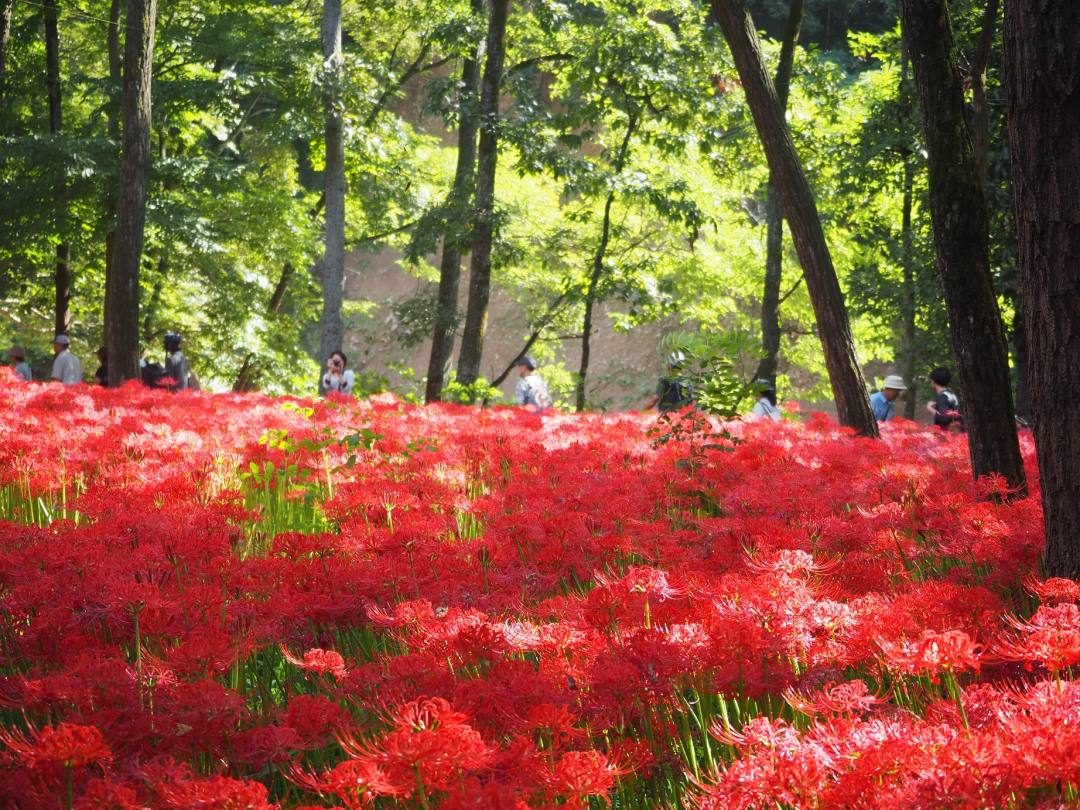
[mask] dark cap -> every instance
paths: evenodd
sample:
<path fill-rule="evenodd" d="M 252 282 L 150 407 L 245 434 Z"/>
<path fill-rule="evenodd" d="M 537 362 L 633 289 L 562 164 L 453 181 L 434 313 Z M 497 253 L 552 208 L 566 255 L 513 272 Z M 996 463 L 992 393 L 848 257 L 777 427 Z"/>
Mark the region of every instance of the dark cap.
<path fill-rule="evenodd" d="M 519 357 L 514 366 L 524 366 L 530 370 L 535 370 L 537 367 L 537 363 L 535 359 L 527 354 L 523 356 Z"/>

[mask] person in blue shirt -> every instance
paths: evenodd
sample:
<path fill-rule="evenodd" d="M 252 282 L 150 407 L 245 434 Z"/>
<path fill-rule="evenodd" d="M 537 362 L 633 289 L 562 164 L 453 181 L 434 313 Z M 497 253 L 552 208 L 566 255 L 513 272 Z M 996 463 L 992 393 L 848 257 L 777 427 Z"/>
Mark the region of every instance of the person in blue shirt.
<path fill-rule="evenodd" d="M 875 417 L 878 422 L 890 421 L 894 415 L 894 402 L 907 387 L 900 375 L 887 375 L 881 390 L 871 395 L 870 402 Z"/>

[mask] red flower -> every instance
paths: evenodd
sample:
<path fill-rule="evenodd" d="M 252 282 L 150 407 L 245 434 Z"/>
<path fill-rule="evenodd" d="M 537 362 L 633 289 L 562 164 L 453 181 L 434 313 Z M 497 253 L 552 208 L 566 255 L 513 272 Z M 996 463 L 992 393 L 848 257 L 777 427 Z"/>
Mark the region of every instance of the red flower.
<path fill-rule="evenodd" d="M 24 735 L 11 731 L 0 729 L 0 740 L 17 755 L 22 764 L 31 768 L 46 766 L 61 766 L 79 769 L 91 764 L 104 764 L 112 761 L 113 755 L 99 730 L 94 727 L 61 722 L 58 726 L 48 726 L 39 731 Z"/>
<path fill-rule="evenodd" d="M 286 660 L 300 668 L 321 675 L 329 674 L 342 679 L 347 673 L 343 657 L 335 651 L 313 648 L 306 651 L 302 659 L 298 658 L 291 654 L 285 646 L 281 645 L 280 649 Z"/>

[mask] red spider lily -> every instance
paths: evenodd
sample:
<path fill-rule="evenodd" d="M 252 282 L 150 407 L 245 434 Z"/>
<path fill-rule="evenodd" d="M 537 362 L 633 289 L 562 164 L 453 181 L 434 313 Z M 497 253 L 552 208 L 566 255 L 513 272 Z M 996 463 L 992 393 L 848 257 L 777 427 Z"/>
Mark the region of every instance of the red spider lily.
<path fill-rule="evenodd" d="M 62 723 L 56 726 L 47 726 L 39 731 L 32 730 L 27 736 L 16 732 L 0 729 L 0 741 L 15 754 L 24 766 L 31 768 L 58 766 L 62 767 L 80 769 L 93 764 L 106 764 L 112 761 L 113 755 L 99 730 L 94 727 L 68 723 Z"/>
<path fill-rule="evenodd" d="M 612 764 L 605 755 L 598 751 L 567 751 L 555 762 L 545 780 L 547 786 L 553 794 L 563 798 L 566 805 L 572 807 L 583 807 L 585 799 L 590 796 L 602 796 L 609 792 L 621 776 L 625 775 L 626 771 Z"/>
<path fill-rule="evenodd" d="M 1080 601 L 1080 583 L 1074 580 L 1059 578 L 1048 578 L 1043 581 L 1032 575 L 1024 579 L 1023 583 L 1026 590 L 1037 597 L 1045 603 L 1068 602 L 1075 602 Z"/>
<path fill-rule="evenodd" d="M 887 667 L 908 674 L 936 676 L 941 673 L 958 673 L 970 670 L 978 671 L 980 666 L 980 647 L 963 631 L 936 632 L 927 629 L 916 642 L 902 641 L 895 643 L 883 642 L 881 645 Z"/>
<path fill-rule="evenodd" d="M 378 765 L 368 759 L 350 759 L 339 764 L 326 773 L 320 776 L 309 774 L 300 769 L 294 768 L 289 771 L 289 779 L 298 786 L 322 796 L 333 796 L 343 802 L 346 807 L 352 810 L 369 807 L 378 796 L 391 797 L 407 795 L 409 793 L 397 787 Z"/>
<path fill-rule="evenodd" d="M 786 702 L 795 709 L 809 716 L 821 714 L 862 714 L 883 703 L 882 699 L 872 694 L 864 681 L 854 680 L 837 684 L 830 684 L 810 696 L 803 695 L 793 689 L 786 690 L 783 695 Z"/>
<path fill-rule="evenodd" d="M 1008 616 L 1009 623 L 1021 633 L 1014 641 L 1000 641 L 995 646 L 997 653 L 1006 660 L 1023 662 L 1030 668 L 1032 664 L 1041 664 L 1054 673 L 1080 662 L 1080 606 L 1072 602 L 1066 602 L 1061 604 L 1041 606 L 1031 618 L 1025 622 Z"/>
<path fill-rule="evenodd" d="M 429 698 L 409 702 L 393 712 L 390 718 L 394 728 L 374 740 L 359 740 L 351 736 L 339 736 L 339 744 L 353 758 L 373 763 L 384 773 L 395 792 L 408 796 L 417 791 L 447 790 L 465 773 L 482 769 L 491 761 L 492 751 L 476 730 L 467 723 L 467 716 L 455 709 L 443 698 Z"/>
<path fill-rule="evenodd" d="M 346 669 L 344 660 L 340 654 L 335 651 L 316 648 L 310 649 L 305 652 L 302 658 L 298 658 L 290 653 L 286 646 L 281 644 L 280 649 L 284 658 L 290 663 L 304 670 L 320 675 L 332 675 L 338 678 L 346 676 Z"/>

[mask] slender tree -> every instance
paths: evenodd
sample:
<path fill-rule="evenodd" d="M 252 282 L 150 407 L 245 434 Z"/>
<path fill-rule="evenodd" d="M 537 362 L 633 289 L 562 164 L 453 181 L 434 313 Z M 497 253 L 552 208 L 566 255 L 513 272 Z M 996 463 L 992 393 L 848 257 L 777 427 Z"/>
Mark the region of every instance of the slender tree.
<path fill-rule="evenodd" d="M 626 130 L 612 166 L 613 174 L 611 185 L 605 200 L 601 224 L 601 232 L 592 259 L 592 266 L 585 290 L 581 358 L 576 382 L 575 405 L 578 412 L 584 411 L 586 406 L 586 384 L 591 352 L 591 340 L 593 328 L 593 312 L 597 297 L 598 287 L 602 277 L 611 236 L 612 218 L 612 210 L 616 197 L 618 176 L 625 170 L 630 150 L 630 146 L 639 122 L 639 113 L 632 107 L 627 115 Z"/>
<path fill-rule="evenodd" d="M 712 0 L 712 8 L 730 47 L 782 206 L 806 279 L 840 422 L 867 436 L 876 436 L 878 432 L 857 360 L 844 301 L 809 183 L 803 171 L 772 81 L 764 66 L 760 45 L 753 22 L 740 0 Z"/>
<path fill-rule="evenodd" d="M 10 43 L 12 16 L 14 0 L 0 0 L 0 104 L 4 102 L 7 67 L 7 59 Z"/>
<path fill-rule="evenodd" d="M 491 256 L 495 222 L 495 181 L 498 147 L 499 102 L 505 52 L 505 36 L 510 0 L 492 0 L 486 42 L 486 60 L 482 79 L 479 142 L 477 161 L 476 192 L 470 262 L 469 294 L 458 362 L 457 380 L 468 386 L 479 378 L 491 283 Z"/>
<path fill-rule="evenodd" d="M 1045 0 L 1035 3 L 1007 0 L 1005 21 L 1009 133 L 1019 246 L 1023 311 L 1028 341 L 1028 371 L 1046 536 L 1045 570 L 1049 576 L 1080 578 L 1080 407 L 1080 286 L 1076 270 L 1080 263 L 1080 201 L 1075 192 L 1075 178 L 1080 175 L 1080 84 L 1080 5 L 1072 0 Z"/>
<path fill-rule="evenodd" d="M 1010 487 L 1021 491 L 1026 485 L 1015 426 L 1004 332 L 989 267 L 989 222 L 983 189 L 978 177 L 971 139 L 965 117 L 963 83 L 953 57 L 953 37 L 946 0 L 901 0 L 902 31 L 914 70 L 928 154 L 930 205 L 939 268 L 948 310 L 952 353 L 967 406 L 964 411 L 973 475 L 978 477 L 994 473 L 1003 476 Z"/>
<path fill-rule="evenodd" d="M 121 102 L 123 75 L 123 58 L 121 49 L 120 28 L 123 9 L 123 0 L 111 0 L 106 32 L 106 48 L 109 72 L 108 95 L 106 103 L 106 121 L 108 137 L 111 143 L 118 145 L 121 139 Z M 104 195 L 102 215 L 106 224 L 105 231 L 105 262 L 107 276 L 111 267 L 115 236 L 117 196 L 115 187 L 108 187 Z"/>
<path fill-rule="evenodd" d="M 62 166 L 58 173 L 58 180 L 55 192 L 56 202 L 58 241 L 55 250 L 54 278 L 55 308 L 54 328 L 56 334 L 67 333 L 70 322 L 71 275 L 69 260 L 69 246 L 66 238 L 66 209 L 64 172 Z M 46 80 L 49 114 L 50 134 L 56 139 L 63 131 L 62 104 L 62 93 L 60 69 L 58 9 L 56 0 L 44 0 L 43 5 L 46 54 Z"/>
<path fill-rule="evenodd" d="M 324 196 L 325 204 L 324 256 L 320 266 L 323 294 L 320 350 L 322 359 L 341 348 L 343 336 L 342 312 L 344 293 L 345 225 L 345 200 L 346 192 L 344 135 L 341 90 L 343 78 L 342 27 L 342 0 L 324 0 L 321 31 L 324 66 L 324 82 L 323 91 L 325 118 L 324 134 L 325 142 Z"/>
<path fill-rule="evenodd" d="M 779 315 L 783 262 L 783 215 L 774 182 L 770 176 L 767 188 L 766 211 L 766 263 L 761 312 L 761 324 L 763 356 L 755 373 L 755 378 L 774 380 L 777 372 L 780 343 L 780 330 Z M 795 51 L 804 14 L 804 0 L 790 0 L 788 14 L 782 37 L 780 55 L 775 77 L 775 83 L 779 105 L 786 110 Z"/>
<path fill-rule="evenodd" d="M 452 353 L 454 333 L 458 317 L 458 300 L 462 253 L 466 246 L 464 220 L 473 187 L 476 166 L 477 112 L 477 95 L 479 76 L 479 45 L 463 60 L 458 105 L 458 131 L 457 160 L 453 185 L 447 203 L 448 214 L 443 236 L 437 306 L 424 400 L 428 402 L 439 401 L 445 382 L 445 375 Z M 478 15 L 484 11 L 483 0 L 472 0 L 472 12 Z"/>
<path fill-rule="evenodd" d="M 128 0 L 125 43 L 122 109 L 123 123 L 116 234 L 113 246 L 111 266 L 107 269 L 105 305 L 105 332 L 110 386 L 139 377 L 139 273 L 143 247 L 148 175 L 150 166 L 151 83 L 157 0 Z"/>

